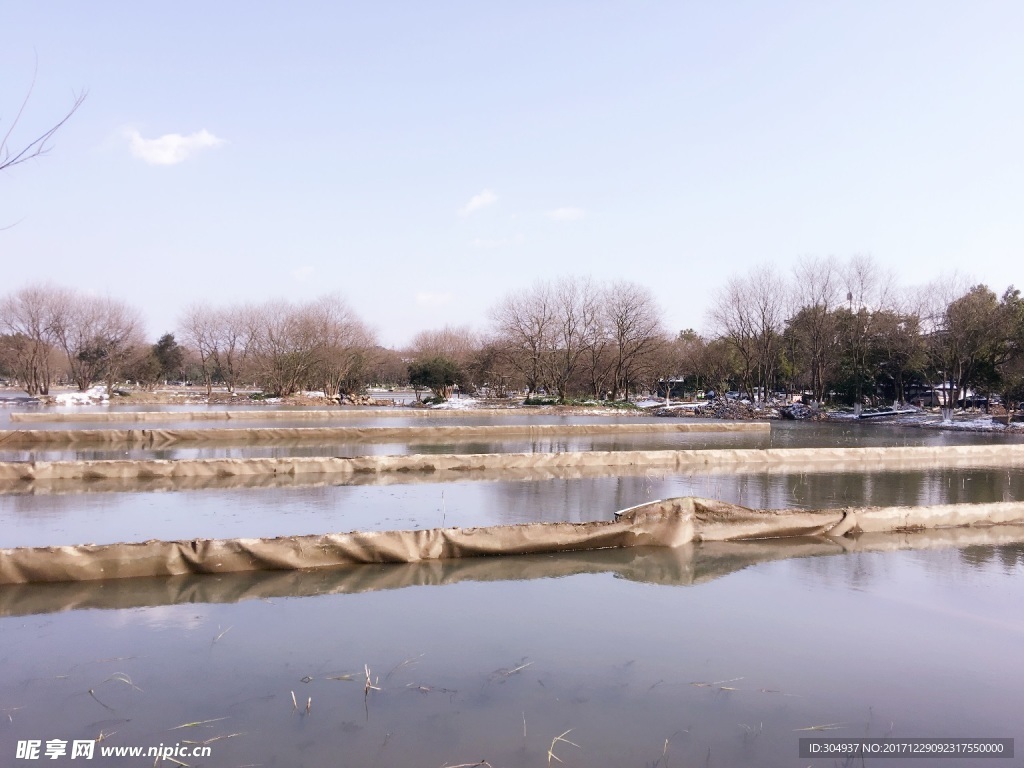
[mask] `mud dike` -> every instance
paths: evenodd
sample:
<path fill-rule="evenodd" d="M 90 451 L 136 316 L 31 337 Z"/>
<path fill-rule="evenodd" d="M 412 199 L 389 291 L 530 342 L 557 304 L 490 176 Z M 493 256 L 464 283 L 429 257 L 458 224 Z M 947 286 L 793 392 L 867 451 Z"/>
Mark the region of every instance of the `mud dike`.
<path fill-rule="evenodd" d="M 509 414 L 527 416 L 537 416 L 545 412 L 531 409 L 434 409 L 397 407 L 387 408 L 353 408 L 319 409 L 297 408 L 293 410 L 229 410 L 207 411 L 142 411 L 136 412 L 120 411 L 108 412 L 98 411 L 76 412 L 15 412 L 10 415 L 11 421 L 28 423 L 139 422 L 258 420 L 307 420 L 314 421 L 388 417 L 409 418 L 458 417 L 474 417 Z M 634 415 L 628 412 L 592 414 L 612 417 Z"/>
<path fill-rule="evenodd" d="M 508 438 L 558 438 L 562 437 L 642 434 L 725 433 L 766 434 L 770 432 L 770 424 L 766 422 L 740 423 L 632 423 L 467 425 L 416 427 L 340 427 L 161 429 L 79 429 L 57 430 L 13 430 L 0 433 L 0 446 L 23 448 L 42 447 L 51 448 L 89 446 L 152 448 L 202 444 L 237 445 L 279 443 L 342 442 L 405 442 L 429 440 L 498 440 Z"/>
<path fill-rule="evenodd" d="M 536 523 L 490 527 L 342 533 L 272 538 L 203 539 L 0 549 L 0 584 L 15 584 L 333 568 L 364 563 L 414 563 L 484 557 L 549 554 L 652 547 L 675 549 L 696 543 L 791 539 L 837 542 L 864 534 L 914 534 L 921 531 L 1024 524 L 1024 502 L 873 508 L 756 510 L 706 499 L 684 498 L 649 503 L 617 513 L 615 520 L 584 523 Z M 868 472 L 910 468 L 1017 467 L 1024 464 L 1024 444 L 947 446 L 512 453 L 223 459 L 53 461 L 0 462 L 0 493 L 71 492 L 126 489 L 131 485 L 176 488 L 216 487 L 239 482 L 248 487 L 385 480 L 442 482 L 465 479 L 521 479 L 608 474 L 784 471 L 805 473 Z M 604 424 L 219 430 L 14 430 L 2 435 L 3 443 L 24 446 L 80 445 L 160 445 L 212 441 L 242 444 L 307 439 L 362 440 L 467 439 L 636 433 L 766 431 L 768 424 Z"/>
<path fill-rule="evenodd" d="M 195 574 L 227 574 L 251 571 L 281 571 L 332 568 L 349 565 L 457 560 L 471 558 L 582 552 L 594 550 L 645 548 L 679 548 L 696 543 L 793 539 L 805 543 L 837 541 L 865 534 L 911 534 L 930 530 L 1024 524 L 1024 502 L 909 507 L 855 508 L 819 510 L 755 510 L 710 500 L 688 497 L 648 503 L 619 512 L 612 521 L 584 523 L 538 523 L 504 526 L 351 533 L 253 539 L 197 540 L 0 549 L 0 585 L 46 582 L 68 582 Z"/>
<path fill-rule="evenodd" d="M 71 481 L 189 479 L 272 476 L 276 477 L 325 476 L 344 478 L 413 474 L 433 476 L 440 480 L 471 479 L 478 473 L 501 473 L 560 472 L 566 470 L 599 470 L 611 473 L 659 471 L 670 472 L 700 471 L 711 468 L 782 469 L 792 472 L 887 471 L 895 468 L 1014 467 L 1024 465 L 1024 444 L 1003 445 L 921 446 L 841 448 L 656 450 L 648 451 L 600 451 L 549 453 L 384 455 L 352 457 L 303 457 L 228 459 L 40 461 L 0 462 L 0 491 L 10 484 L 44 481 Z"/>

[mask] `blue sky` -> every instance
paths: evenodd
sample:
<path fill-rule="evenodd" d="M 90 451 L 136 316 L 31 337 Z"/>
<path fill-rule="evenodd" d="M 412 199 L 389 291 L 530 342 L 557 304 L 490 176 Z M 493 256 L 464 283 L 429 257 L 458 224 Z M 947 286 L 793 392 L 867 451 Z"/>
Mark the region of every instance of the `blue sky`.
<path fill-rule="evenodd" d="M 55 139 L 50 155 L 0 175 L 2 293 L 43 278 L 132 301 L 144 311 L 152 336 L 173 328 L 182 307 L 193 301 L 226 303 L 341 293 L 390 345 L 405 344 L 417 330 L 454 323 L 486 327 L 488 308 L 506 292 L 543 278 L 569 274 L 640 281 L 654 289 L 671 328 L 702 327 L 714 293 L 730 276 L 767 262 L 788 273 L 800 256 L 871 254 L 909 286 L 957 270 L 1000 291 L 1012 282 L 1021 285 L 1024 247 L 1024 3 L 803 2 L 237 3 L 39 3 L 16 0 L 4 4 L 4 44 L 0 48 L 0 134 L 5 133 L 37 67 L 35 90 L 10 144 L 29 140 L 65 111 L 77 90 L 88 89 L 86 103 Z"/>

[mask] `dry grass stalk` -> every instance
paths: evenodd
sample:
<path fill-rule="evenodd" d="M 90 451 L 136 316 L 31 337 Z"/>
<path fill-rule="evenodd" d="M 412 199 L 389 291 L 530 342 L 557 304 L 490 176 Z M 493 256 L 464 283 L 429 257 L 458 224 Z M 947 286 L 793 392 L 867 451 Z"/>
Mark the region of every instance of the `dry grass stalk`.
<path fill-rule="evenodd" d="M 794 729 L 794 731 L 819 731 L 836 730 L 845 727 L 843 723 L 832 723 L 830 724 L 818 725 L 807 727 Z"/>
<path fill-rule="evenodd" d="M 388 672 L 385 677 L 385 681 L 390 680 L 393 675 L 400 669 L 406 666 L 410 666 L 414 664 L 426 654 L 420 654 L 419 656 L 407 659 L 399 663 Z"/>
<path fill-rule="evenodd" d="M 575 747 L 580 748 L 579 745 L 564 738 L 573 729 L 569 729 L 555 737 L 552 741 L 548 751 L 548 764 L 550 767 L 552 759 L 562 764 L 563 761 L 554 753 L 554 749 L 559 742 L 568 744 Z"/>
<path fill-rule="evenodd" d="M 185 768 L 190 768 L 189 765 L 172 757 L 168 756 L 158 756 L 154 759 L 154 767 L 162 760 L 170 761 L 176 764 Z"/>
<path fill-rule="evenodd" d="M 213 640 L 214 645 L 216 643 L 232 629 L 233 625 L 225 629 L 217 635 L 215 637 Z"/>
<path fill-rule="evenodd" d="M 732 691 L 739 690 L 738 688 L 727 686 L 723 684 L 738 681 L 744 679 L 743 677 L 732 678 L 732 679 L 714 682 L 691 682 L 690 685 L 697 687 L 707 688 L 712 687 L 719 687 L 719 690 Z"/>
<path fill-rule="evenodd" d="M 792 697 L 799 697 L 799 694 L 794 694 L 781 692 L 780 690 L 774 689 L 761 688 L 758 692 L 770 694 L 775 694 L 783 696 Z"/>
<path fill-rule="evenodd" d="M 423 685 L 412 683 L 406 685 L 406 689 L 425 694 L 437 692 L 441 693 L 454 694 L 458 692 L 456 689 L 440 688 L 432 686 Z"/>
<path fill-rule="evenodd" d="M 184 740 L 180 743 L 204 746 L 220 740 L 245 735 L 243 732 L 229 734 L 216 736 L 206 740 L 200 741 Z"/>
<path fill-rule="evenodd" d="M 368 667 L 368 665 L 364 665 L 365 678 L 364 697 L 368 695 L 369 691 L 373 690 L 380 691 L 381 689 L 377 684 L 379 681 L 379 677 L 372 681 L 371 680 L 371 672 Z"/>
<path fill-rule="evenodd" d="M 491 679 L 497 679 L 501 680 L 506 679 L 518 673 L 531 666 L 534 662 L 526 662 L 524 658 L 522 663 L 510 669 L 502 668 L 496 670 L 491 674 Z"/>
<path fill-rule="evenodd" d="M 763 722 L 761 722 L 756 730 L 750 726 L 741 723 L 740 727 L 744 729 L 744 733 L 742 738 L 745 743 L 748 743 L 755 739 L 763 733 Z"/>
<path fill-rule="evenodd" d="M 216 718 L 207 720 L 191 722 L 179 725 L 168 730 L 176 730 L 184 728 L 198 727 L 228 719 L 227 717 Z"/>
<path fill-rule="evenodd" d="M 142 693 L 142 689 L 135 685 L 127 674 L 121 673 L 115 673 L 115 674 L 103 681 L 104 682 L 113 682 L 111 681 L 121 682 Z"/>

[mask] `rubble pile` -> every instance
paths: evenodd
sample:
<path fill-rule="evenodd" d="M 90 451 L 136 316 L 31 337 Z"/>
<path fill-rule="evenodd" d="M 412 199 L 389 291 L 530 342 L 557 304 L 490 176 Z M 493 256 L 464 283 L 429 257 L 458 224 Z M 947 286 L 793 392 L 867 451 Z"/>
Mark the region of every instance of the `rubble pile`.
<path fill-rule="evenodd" d="M 746 401 L 740 401 L 728 399 L 717 399 L 709 401 L 695 408 L 682 409 L 678 408 L 658 408 L 653 411 L 654 416 L 670 417 L 689 416 L 735 420 L 770 419 L 777 419 L 781 417 L 780 409 L 769 404 L 754 405 Z"/>
<path fill-rule="evenodd" d="M 789 405 L 778 408 L 779 413 L 783 419 L 802 420 L 823 421 L 828 419 L 827 414 L 820 409 L 811 407 L 801 402 L 796 402 Z"/>
<path fill-rule="evenodd" d="M 388 406 L 395 405 L 394 399 L 377 399 L 368 395 L 360 394 L 343 394 L 338 397 L 339 404 L 343 405 L 366 406 Z"/>

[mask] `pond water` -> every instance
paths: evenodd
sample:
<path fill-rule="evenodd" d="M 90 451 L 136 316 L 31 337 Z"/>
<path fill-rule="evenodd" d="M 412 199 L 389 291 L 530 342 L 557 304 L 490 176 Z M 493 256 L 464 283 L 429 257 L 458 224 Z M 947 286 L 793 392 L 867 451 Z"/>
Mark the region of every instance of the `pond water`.
<path fill-rule="evenodd" d="M 45 461 L 72 460 L 233 458 L 464 453 L 546 453 L 595 451 L 668 450 L 712 448 L 803 448 L 826 447 L 927 446 L 1024 443 L 1024 433 L 1007 434 L 951 431 L 900 425 L 790 422 L 772 422 L 769 432 L 687 432 L 643 433 L 537 438 L 519 437 L 438 441 L 423 436 L 403 441 L 392 439 L 379 442 L 332 440 L 277 441 L 265 444 L 183 445 L 159 449 L 102 447 L 54 448 L 4 447 L 0 431 L 0 461 Z M 408 420 L 397 417 L 347 421 L 334 427 L 408 426 L 428 429 L 432 426 L 526 424 L 650 423 L 665 424 L 667 420 L 638 417 L 531 416 L 511 415 Z M 243 422 L 193 422 L 180 428 L 238 429 Z M 311 427 L 310 421 L 299 423 L 256 423 L 245 427 Z M 63 424 L 66 429 L 95 429 L 97 425 Z M 117 429 L 130 429 L 132 425 L 116 424 Z M 151 429 L 152 424 L 141 424 L 139 428 Z M 713 425 L 715 420 L 700 420 Z M 44 425 L 32 424 L 32 430 Z"/>
<path fill-rule="evenodd" d="M 528 522 L 609 520 L 615 511 L 657 499 L 694 495 L 759 508 L 831 508 L 843 506 L 924 505 L 965 502 L 1015 501 L 1024 499 L 1024 470 L 981 467 L 884 472 L 809 473 L 727 467 L 719 470 L 677 474 L 661 472 L 532 478 L 529 472 L 519 479 L 464 479 L 442 482 L 430 475 L 400 475 L 359 479 L 351 484 L 332 476 L 288 478 L 227 478 L 223 487 L 153 492 L 151 483 L 96 482 L 34 485 L 27 492 L 0 494 L 0 547 L 56 545 L 170 539 L 262 537 L 351 531 L 495 525 Z"/>
<path fill-rule="evenodd" d="M 634 411 L 624 411 L 619 413 L 565 414 L 546 408 L 459 410 L 408 410 L 400 408 L 337 408 L 338 417 L 310 417 L 310 411 L 328 410 L 300 406 L 292 407 L 269 406 L 232 408 L 199 406 L 169 407 L 135 407 L 30 409 L 14 407 L 0 408 L 0 429 L 86 429 L 109 428 L 210 429 L 268 427 L 353 426 L 409 426 L 473 424 L 569 423 L 585 423 L 606 422 L 621 423 L 645 421 L 651 418 L 648 414 Z M 158 412 L 168 417 L 160 420 L 143 420 L 137 419 L 110 421 L 86 419 L 71 421 L 34 420 L 30 421 L 11 421 L 11 414 L 19 412 L 36 413 L 67 413 L 85 416 L 115 413 L 124 415 Z M 173 418 L 178 413 L 236 413 L 240 411 L 249 414 L 267 412 L 268 418 L 237 417 L 230 419 L 211 419 Z M 295 418 L 288 418 L 288 413 L 296 413 Z"/>
<path fill-rule="evenodd" d="M 1024 637 L 1024 531 L 992 539 L 947 537 L 946 545 L 914 536 L 857 542 L 862 551 L 831 557 L 820 543 L 697 546 L 680 550 L 596 552 L 563 557 L 486 559 L 453 565 L 368 566 L 324 572 L 151 580 L 117 585 L 0 587 L 0 764 L 13 765 L 17 739 L 97 739 L 96 765 L 152 764 L 152 759 L 99 758 L 99 747 L 207 744 L 211 758 L 181 760 L 195 766 L 448 766 L 486 762 L 496 768 L 539 766 L 835 766 L 840 760 L 797 760 L 800 737 L 1010 737 L 1023 749 L 1024 667 L 1018 660 Z M 1018 765 L 1014 760 L 948 759 L 942 766 Z M 53 612 L 78 600 L 107 608 Z M 928 546 L 906 551 L 871 551 L 892 546 Z M 902 760 L 873 760 L 871 766 L 902 765 Z M 375 688 L 366 691 L 366 669 Z"/>
<path fill-rule="evenodd" d="M 294 572 L 0 587 L 0 765 L 17 765 L 17 741 L 97 739 L 95 765 L 153 765 L 153 759 L 100 756 L 101 747 L 209 746 L 210 758 L 178 757 L 189 766 L 454 766 L 486 762 L 495 768 L 560 765 L 568 767 L 853 766 L 838 759 L 797 759 L 800 737 L 1013 737 L 1024 750 L 1024 664 L 1024 528 L 1000 527 L 828 541 L 800 540 L 688 546 L 675 550 L 627 550 Z M 693 494 L 764 509 L 1024 500 L 1024 467 L 805 472 L 800 467 L 726 468 L 680 473 L 648 471 L 479 474 L 441 482 L 434 476 L 235 478 L 209 480 L 10 484 L 0 490 L 0 547 L 313 533 L 607 519 L 616 510 L 661 498 Z M 952 445 L 1020 442 L 1023 438 L 876 424 L 775 423 L 770 434 L 615 435 L 574 438 L 189 447 L 128 453 L 128 457 L 163 458 L 780 447 Z M 560 417 L 530 412 L 430 418 L 362 416 L 336 426 L 627 422 L 645 417 Z M 5 451 L 1 460 L 125 458 L 125 451 Z M 258 422 L 181 422 L 183 428 L 314 426 L 309 420 Z M 942 766 L 1020 765 L 1016 759 L 946 759 Z M 98 429 L 95 422 L 50 427 Z M 903 761 L 874 759 L 871 766 L 901 765 Z M 0 428 L 45 428 L 3 421 Z"/>

